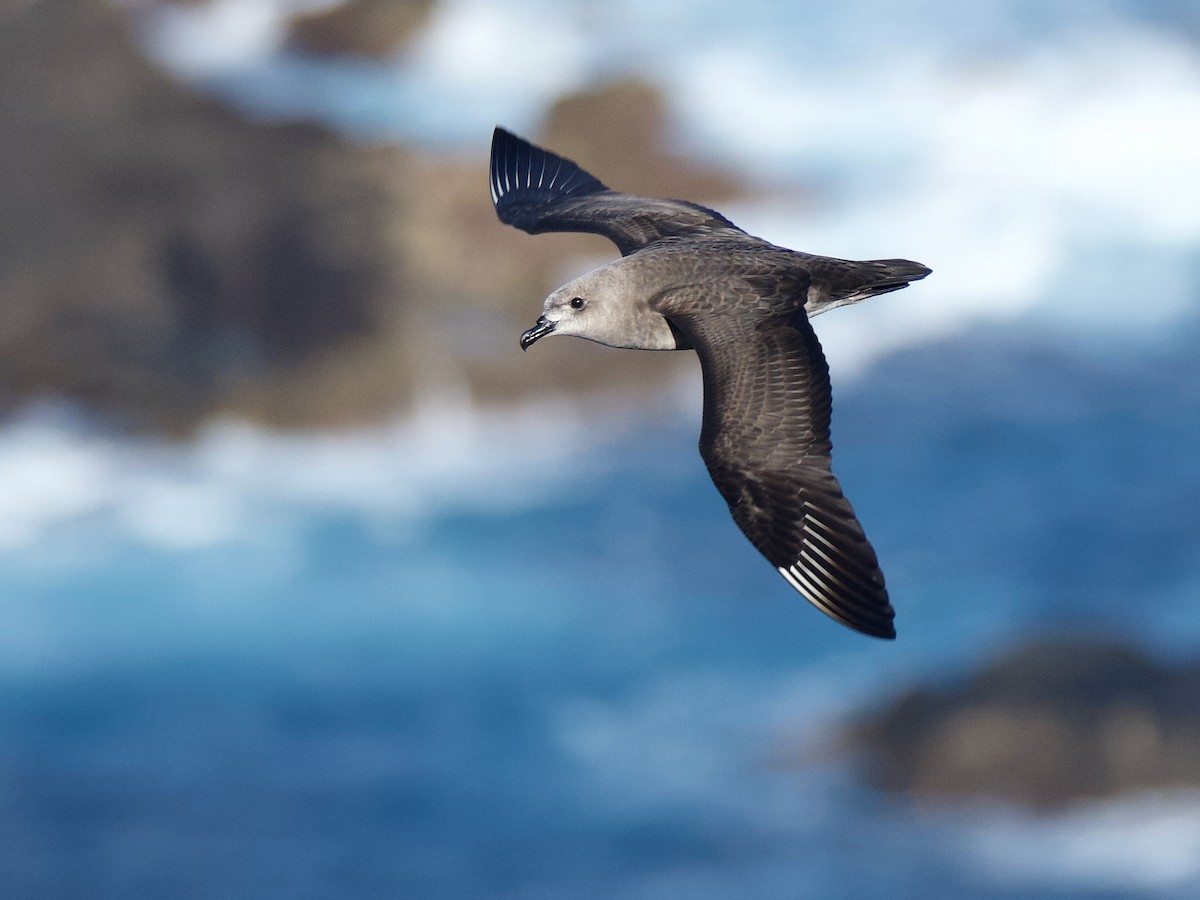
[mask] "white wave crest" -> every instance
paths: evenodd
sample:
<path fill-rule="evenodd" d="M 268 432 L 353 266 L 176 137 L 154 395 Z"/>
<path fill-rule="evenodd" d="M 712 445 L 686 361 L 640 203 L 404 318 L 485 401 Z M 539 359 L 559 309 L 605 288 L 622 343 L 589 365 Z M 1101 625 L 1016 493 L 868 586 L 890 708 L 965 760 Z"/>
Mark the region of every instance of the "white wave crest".
<path fill-rule="evenodd" d="M 93 535 L 107 530 L 94 527 L 99 520 L 113 535 L 168 550 L 185 550 L 243 538 L 268 525 L 278 526 L 304 511 L 344 512 L 403 527 L 446 509 L 497 510 L 534 504 L 546 495 L 532 487 L 561 477 L 574 448 L 587 438 L 579 416 L 567 401 L 543 400 L 537 405 L 480 410 L 461 398 L 430 395 L 413 416 L 372 427 L 341 432 L 279 433 L 235 421 L 215 422 L 194 439 L 183 443 L 101 434 L 61 409 L 35 408 L 0 427 L 0 468 L 6 475 L 0 490 L 0 553 L 22 551 L 55 534 L 85 522 Z"/>
<path fill-rule="evenodd" d="M 251 67 L 268 59 L 282 48 L 290 20 L 295 16 L 336 6 L 344 0 L 208 0 L 200 3 L 163 4 L 152 7 L 145 28 L 145 40 L 151 53 L 181 75 L 196 78 Z M 126 6 L 137 12 L 142 0 L 120 0 Z"/>
<path fill-rule="evenodd" d="M 1034 15 L 1026 2 L 999 0 L 969 10 L 941 0 L 918 0 L 888 8 L 862 2 L 837 5 L 750 0 L 731 19 L 726 4 L 551 3 L 541 0 L 445 0 L 403 58 L 322 77 L 337 61 L 292 68 L 276 53 L 277 87 L 267 89 L 283 16 L 307 0 L 216 0 L 155 31 L 160 57 L 179 71 L 207 46 L 217 67 L 236 68 L 238 56 L 267 60 L 241 83 L 258 110 L 277 102 L 289 113 L 321 116 L 357 134 L 407 135 L 484 155 L 493 123 L 531 130 L 558 94 L 625 75 L 643 75 L 663 85 L 690 151 L 725 160 L 778 197 L 771 204 L 726 210 L 741 226 L 776 243 L 849 259 L 905 256 L 932 266 L 933 276 L 913 289 L 822 319 L 818 327 L 836 372 L 853 373 L 892 350 L 945 336 L 982 320 L 1019 320 L 1077 342 L 1169 333 L 1184 319 L 1200 315 L 1200 153 L 1200 60 L 1183 25 L 1124 6 L 1075 2 L 1049 5 Z M 238 98 L 237 80 L 224 79 L 221 89 Z M 322 90 L 305 90 L 306 79 L 316 79 Z"/>
<path fill-rule="evenodd" d="M 1118 32 L 1098 29 L 993 62 L 952 66 L 934 59 L 890 66 L 884 80 L 874 68 L 832 79 L 793 60 L 753 54 L 746 48 L 725 48 L 693 61 L 674 84 L 679 98 L 704 139 L 779 179 L 784 171 L 819 181 L 818 202 L 778 202 L 734 216 L 741 225 L 778 243 L 824 254 L 857 258 L 907 256 L 931 265 L 935 274 L 914 289 L 872 302 L 871 310 L 822 318 L 818 326 L 835 367 L 857 369 L 889 350 L 945 334 L 980 320 L 1025 319 L 1037 327 L 1065 327 L 1077 340 L 1123 332 L 1161 329 L 1200 312 L 1200 283 L 1194 261 L 1200 241 L 1200 156 L 1190 149 L 1200 144 L 1200 61 L 1184 40 L 1167 34 L 1127 28 Z"/>
<path fill-rule="evenodd" d="M 980 827 L 967 828 L 969 851 L 998 880 L 1011 883 L 1049 883 L 1100 890 L 1177 890 L 1193 885 L 1200 890 L 1200 794 L 1188 791 L 1167 794 L 1149 793 L 1088 805 L 1060 814 L 1038 818 L 1014 814 L 1000 817 Z"/>

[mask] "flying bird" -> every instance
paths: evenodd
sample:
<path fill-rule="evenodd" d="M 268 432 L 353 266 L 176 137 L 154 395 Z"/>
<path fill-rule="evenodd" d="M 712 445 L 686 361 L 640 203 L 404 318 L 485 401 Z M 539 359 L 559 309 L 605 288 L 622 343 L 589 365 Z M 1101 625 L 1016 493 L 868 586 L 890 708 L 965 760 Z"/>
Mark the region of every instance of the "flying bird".
<path fill-rule="evenodd" d="M 878 638 L 895 638 L 894 614 L 875 552 L 831 468 L 831 390 L 827 363 L 809 319 L 822 312 L 905 287 L 931 273 L 923 264 L 901 259 L 851 261 L 796 252 L 750 235 L 710 208 L 682 200 L 647 198 L 611 190 L 577 164 L 496 127 L 491 147 L 490 190 L 499 220 L 532 234 L 555 231 L 596 233 L 611 239 L 623 256 L 562 286 L 546 297 L 539 319 L 519 340 L 523 350 L 550 334 L 576 336 L 618 348 L 696 351 L 701 365 L 704 400 L 699 450 L 714 483 L 743 534 L 795 589 L 822 611 L 851 628 Z"/>

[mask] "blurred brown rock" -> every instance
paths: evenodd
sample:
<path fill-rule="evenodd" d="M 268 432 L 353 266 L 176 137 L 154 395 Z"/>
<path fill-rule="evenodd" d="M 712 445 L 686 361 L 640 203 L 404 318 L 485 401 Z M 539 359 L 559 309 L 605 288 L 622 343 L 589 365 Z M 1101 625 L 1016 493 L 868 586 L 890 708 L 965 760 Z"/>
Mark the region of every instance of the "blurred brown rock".
<path fill-rule="evenodd" d="M 434 6 L 433 0 L 350 0 L 329 9 L 299 16 L 292 22 L 288 37 L 289 43 L 300 50 L 318 55 L 346 55 L 378 58 L 391 56 L 402 50 L 420 31 L 427 21 Z"/>
<path fill-rule="evenodd" d="M 459 178 L 430 176 L 416 179 L 429 190 L 420 200 L 419 229 L 408 241 L 416 267 L 443 266 L 437 284 L 470 287 L 455 299 L 464 320 L 457 337 L 474 334 L 473 347 L 489 349 L 482 357 L 463 347 L 459 358 L 471 358 L 478 396 L 493 399 L 496 385 L 520 385 L 521 391 L 580 392 L 609 389 L 644 390 L 699 368 L 693 354 L 624 352 L 577 340 L 542 341 L 532 352 L 533 359 L 511 361 L 509 355 L 520 333 L 537 319 L 543 297 L 565 280 L 618 257 L 612 243 L 596 235 L 551 233 L 532 236 L 498 223 L 486 192 L 480 197 L 478 168 L 472 168 Z M 679 196 L 702 203 L 719 204 L 743 193 L 733 175 L 684 157 L 670 148 L 671 120 L 661 93 L 649 83 L 628 78 L 563 97 L 549 109 L 544 125 L 530 138 L 574 160 L 616 189 L 656 196 Z M 481 339 L 501 335 L 499 345 Z M 509 313 L 503 320 L 496 317 L 499 308 Z"/>
<path fill-rule="evenodd" d="M 257 125 L 177 84 L 136 53 L 120 10 L 103 0 L 47 0 L 27 4 L 5 0 L 0 35 L 0 261 L 0 397 L 11 401 L 35 392 L 56 391 L 118 414 L 135 425 L 179 427 L 223 406 L 226 398 L 305 366 L 378 330 L 402 282 L 402 252 L 390 238 L 397 209 L 389 170 L 403 162 L 396 151 L 357 148 L 312 125 Z"/>
<path fill-rule="evenodd" d="M 497 222 L 486 186 L 488 133 L 469 154 L 436 156 L 350 142 L 317 125 L 254 122 L 167 76 L 138 53 L 120 7 L 105 0 L 0 0 L 0 314 L 0 409 L 46 393 L 72 397 L 136 428 L 186 430 L 213 414 L 232 413 L 281 426 L 360 423 L 404 407 L 418 394 L 447 389 L 486 401 L 576 390 L 608 398 L 615 389 L 649 390 L 696 364 L 689 354 L 623 353 L 577 341 L 543 342 L 532 357 L 520 353 L 516 338 L 537 316 L 543 296 L 564 279 L 616 256 L 608 242 L 590 235 L 526 235 Z M 606 143 L 578 146 L 583 163 L 614 184 L 644 169 L 689 194 L 691 187 L 733 191 L 731 178 L 694 170 L 664 148 L 663 104 L 647 86 L 623 85 L 564 101 L 550 119 L 552 128 L 578 127 L 583 137 L 604 133 Z M 621 147 L 636 148 L 641 160 L 612 154 Z"/>
<path fill-rule="evenodd" d="M 850 745 L 864 754 L 870 780 L 880 787 L 921 797 L 983 796 L 1045 808 L 1132 791 L 1200 786 L 1200 666 L 1174 669 L 1157 664 L 1133 648 L 1119 644 L 1078 641 L 1038 641 L 1007 654 L 958 687 L 915 689 L 882 711 L 857 723 L 849 732 Z"/>
<path fill-rule="evenodd" d="M 562 155 L 575 160 L 614 189 L 650 196 L 685 199 L 712 206 L 731 200 L 745 191 L 729 174 L 681 157 L 671 145 L 672 123 L 662 93 L 649 82 L 631 78 L 609 83 L 559 99 L 551 108 L 538 140 Z"/>

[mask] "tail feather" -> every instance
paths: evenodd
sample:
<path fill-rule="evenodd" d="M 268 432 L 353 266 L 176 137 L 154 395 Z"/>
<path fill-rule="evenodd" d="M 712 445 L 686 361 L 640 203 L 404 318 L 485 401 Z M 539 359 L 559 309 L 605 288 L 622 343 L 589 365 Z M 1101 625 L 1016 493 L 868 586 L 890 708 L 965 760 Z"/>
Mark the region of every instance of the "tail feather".
<path fill-rule="evenodd" d="M 920 263 L 903 259 L 870 260 L 861 264 L 862 281 L 846 293 L 837 297 L 838 305 L 843 305 L 906 287 L 912 282 L 923 278 L 930 274 L 932 270 Z"/>
<path fill-rule="evenodd" d="M 872 260 L 869 264 L 877 269 L 881 276 L 880 283 L 887 284 L 906 284 L 923 278 L 930 274 L 932 270 L 922 264 L 913 261 L 902 259 L 888 259 L 884 260 Z"/>
<path fill-rule="evenodd" d="M 901 289 L 931 273 L 929 268 L 917 262 L 901 259 L 857 261 L 804 255 L 812 278 L 813 286 L 809 292 L 805 310 L 809 317 L 881 294 Z"/>

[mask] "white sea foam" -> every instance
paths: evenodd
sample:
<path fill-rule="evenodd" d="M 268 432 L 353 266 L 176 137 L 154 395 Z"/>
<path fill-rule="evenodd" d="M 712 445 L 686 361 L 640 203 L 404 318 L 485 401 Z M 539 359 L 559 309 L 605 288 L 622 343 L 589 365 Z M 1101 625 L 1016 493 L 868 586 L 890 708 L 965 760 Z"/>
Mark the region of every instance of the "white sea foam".
<path fill-rule="evenodd" d="M 1052 48 L 1043 47 L 971 73 L 927 64 L 900 68 L 895 79 L 869 86 L 857 75 L 831 86 L 785 59 L 753 58 L 748 51 L 727 48 L 718 59 L 701 59 L 676 83 L 677 95 L 707 136 L 777 173 L 790 161 L 798 173 L 827 174 L 819 204 L 745 211 L 736 221 L 775 242 L 831 255 L 854 257 L 907 256 L 931 264 L 935 275 L 912 291 L 874 301 L 871 310 L 822 318 L 817 326 L 836 370 L 853 371 L 893 348 L 943 335 L 976 321 L 1023 318 L 1046 327 L 1067 326 L 1075 337 L 1162 328 L 1198 312 L 1200 288 L 1193 259 L 1200 242 L 1200 157 L 1189 149 L 1200 144 L 1200 62 L 1181 39 L 1134 30 L 1092 32 Z M 746 128 L 747 119 L 769 125 Z"/>
<path fill-rule="evenodd" d="M 588 437 L 579 417 L 568 402 L 542 401 L 537 410 L 519 406 L 482 411 L 461 399 L 431 395 L 414 416 L 373 427 L 332 433 L 284 434 L 232 421 L 214 423 L 191 441 L 178 443 L 101 434 L 58 410 L 32 410 L 0 427 L 0 467 L 6 474 L 0 489 L 0 553 L 23 551 L 66 529 L 88 521 L 92 535 L 107 534 L 167 550 L 187 550 L 242 539 L 314 511 L 343 512 L 405 527 L 443 510 L 501 510 L 539 502 L 544 494 L 529 487 L 563 476 L 573 449 Z"/>
<path fill-rule="evenodd" d="M 296 113 L 297 97 L 313 96 L 313 112 L 364 133 L 364 102 L 378 120 L 376 132 L 438 138 L 483 152 L 496 120 L 528 132 L 558 93 L 619 75 L 643 72 L 664 85 L 691 149 L 723 158 L 767 184 L 809 186 L 811 202 L 783 199 L 766 207 L 727 210 L 740 225 L 777 243 L 846 258 L 905 256 L 930 264 L 935 275 L 914 289 L 819 321 L 835 373 L 852 374 L 893 349 L 949 334 L 980 320 L 1021 320 L 1081 340 L 1133 330 L 1151 334 L 1197 314 L 1200 280 L 1195 263 L 1200 230 L 1200 62 L 1185 35 L 1149 26 L 1113 7 L 1086 3 L 1057 4 L 1031 20 L 1026 4 L 998 0 L 962 14 L 952 3 L 918 0 L 892 8 L 761 2 L 745 3 L 731 22 L 724 4 L 551 4 L 543 0 L 444 0 L 409 54 L 376 70 L 362 69 L 312 92 L 289 80 L 282 105 Z M 150 31 L 160 59 L 192 75 L 262 62 L 278 49 L 286 15 L 317 0 L 219 0 L 170 13 Z M 262 66 L 245 82 L 248 96 L 262 90 Z"/>
<path fill-rule="evenodd" d="M 101 449 L 79 440 L 68 431 L 33 417 L 0 430 L 0 470 L 5 473 L 0 489 L 0 550 L 20 548 L 36 540 L 43 530 L 59 522 L 83 517 L 105 506 L 108 501 L 107 485 L 111 483 L 113 458 Z"/>
<path fill-rule="evenodd" d="M 144 36 L 150 51 L 179 74 L 193 78 L 201 78 L 254 66 L 268 59 L 282 49 L 289 20 L 298 14 L 320 10 L 338 5 L 343 0 L 208 0 L 202 3 L 164 4 L 154 7 Z M 141 6 L 140 0 L 118 0 L 136 12 Z"/>
<path fill-rule="evenodd" d="M 964 830 L 969 851 L 998 881 L 1068 885 L 1096 890 L 1158 890 L 1200 887 L 1200 796 L 1192 791 L 1169 794 L 1150 793 L 1084 806 L 1069 812 L 1043 817 L 1003 813 Z"/>
<path fill-rule="evenodd" d="M 402 65 L 428 89 L 430 100 L 451 99 L 458 105 L 458 115 L 490 122 L 497 104 L 518 103 L 525 120 L 562 93 L 583 84 L 592 44 L 573 16 L 564 14 L 563 5 L 549 0 L 526 0 L 517 7 L 488 0 L 444 0 L 436 5 L 431 21 Z"/>

